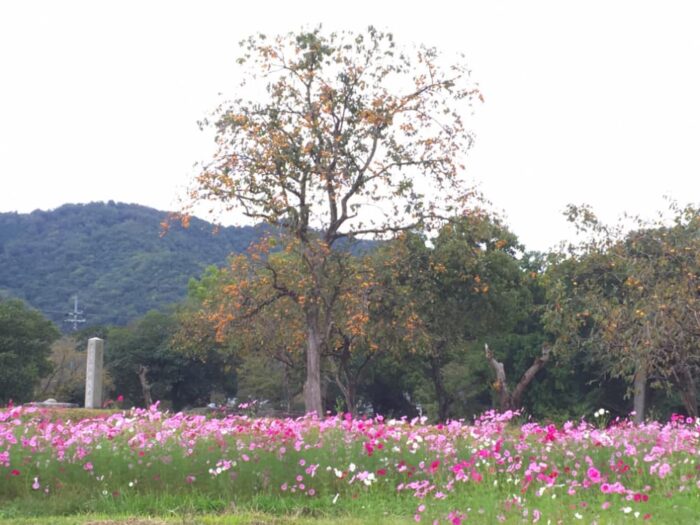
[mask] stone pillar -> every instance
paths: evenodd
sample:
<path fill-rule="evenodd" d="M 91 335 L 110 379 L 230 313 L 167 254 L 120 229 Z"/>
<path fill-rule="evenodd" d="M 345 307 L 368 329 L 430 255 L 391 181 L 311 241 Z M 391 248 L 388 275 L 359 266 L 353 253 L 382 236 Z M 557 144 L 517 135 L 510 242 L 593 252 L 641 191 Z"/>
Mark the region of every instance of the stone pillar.
<path fill-rule="evenodd" d="M 102 403 L 103 365 L 104 341 L 99 338 L 91 338 L 88 340 L 86 373 L 85 394 L 85 408 L 102 408 Z"/>

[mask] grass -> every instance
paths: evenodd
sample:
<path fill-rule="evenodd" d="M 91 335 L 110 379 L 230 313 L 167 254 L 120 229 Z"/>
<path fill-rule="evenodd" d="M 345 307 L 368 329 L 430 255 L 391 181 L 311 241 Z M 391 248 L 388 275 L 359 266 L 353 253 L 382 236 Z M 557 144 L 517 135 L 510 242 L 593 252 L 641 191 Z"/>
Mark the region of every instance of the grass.
<path fill-rule="evenodd" d="M 357 525 L 371 523 L 391 525 L 407 523 L 406 517 L 386 516 L 367 518 L 362 518 L 347 516 L 322 517 L 314 518 L 256 512 L 243 512 L 235 514 L 204 515 L 188 514 L 153 517 L 145 516 L 94 514 L 63 516 L 43 516 L 39 518 L 30 518 L 0 519 L 0 523 L 4 525 L 120 525 L 246 525 L 276 524 L 303 525 Z"/>

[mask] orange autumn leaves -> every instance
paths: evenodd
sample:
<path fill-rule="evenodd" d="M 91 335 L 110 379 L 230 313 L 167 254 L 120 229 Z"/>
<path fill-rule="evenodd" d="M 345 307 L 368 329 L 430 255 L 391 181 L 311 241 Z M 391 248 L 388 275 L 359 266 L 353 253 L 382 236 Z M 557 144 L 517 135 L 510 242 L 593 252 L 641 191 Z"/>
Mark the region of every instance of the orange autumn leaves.
<path fill-rule="evenodd" d="M 289 242 L 283 244 L 266 239 L 252 246 L 247 254 L 232 257 L 227 267 L 220 269 L 220 286 L 202 305 L 208 321 L 215 330 L 217 339 L 223 341 L 232 337 L 250 349 L 265 350 L 266 346 L 298 354 L 304 351 L 307 334 L 303 308 L 312 300 L 314 280 L 306 268 L 297 243 Z M 332 311 L 332 330 L 327 345 L 332 349 L 336 344 L 334 338 L 347 336 L 357 343 L 361 340 L 371 348 L 378 348 L 378 343 L 369 340 L 370 309 L 377 285 L 371 267 L 363 266 L 360 259 L 351 258 L 345 254 L 335 254 L 328 266 L 333 269 L 323 288 L 329 290 L 335 305 Z M 328 249 L 319 244 L 318 249 L 324 252 Z M 330 300 L 322 296 L 318 301 Z"/>

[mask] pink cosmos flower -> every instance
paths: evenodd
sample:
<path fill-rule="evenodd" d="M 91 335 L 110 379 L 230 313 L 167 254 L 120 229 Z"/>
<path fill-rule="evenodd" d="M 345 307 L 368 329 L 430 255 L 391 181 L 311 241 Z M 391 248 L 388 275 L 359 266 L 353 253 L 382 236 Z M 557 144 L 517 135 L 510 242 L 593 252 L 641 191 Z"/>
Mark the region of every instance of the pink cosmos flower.
<path fill-rule="evenodd" d="M 601 481 L 601 477 L 600 473 L 596 468 L 592 467 L 590 467 L 587 472 L 588 477 L 592 483 L 598 483 Z"/>
<path fill-rule="evenodd" d="M 668 463 L 664 463 L 659 467 L 658 472 L 658 476 L 663 479 L 664 478 L 670 473 L 672 469 Z"/>
<path fill-rule="evenodd" d="M 461 525 L 462 523 L 462 514 L 456 511 L 452 511 L 448 516 L 448 518 L 450 521 L 452 525 Z"/>

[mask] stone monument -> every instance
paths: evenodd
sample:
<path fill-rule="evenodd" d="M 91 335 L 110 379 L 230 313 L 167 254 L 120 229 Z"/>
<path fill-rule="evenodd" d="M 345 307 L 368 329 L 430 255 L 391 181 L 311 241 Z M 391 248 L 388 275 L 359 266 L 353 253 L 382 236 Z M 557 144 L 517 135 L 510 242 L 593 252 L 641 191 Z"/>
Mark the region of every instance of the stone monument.
<path fill-rule="evenodd" d="M 88 340 L 86 373 L 85 394 L 85 408 L 102 408 L 103 372 L 104 340 L 95 337 Z"/>

